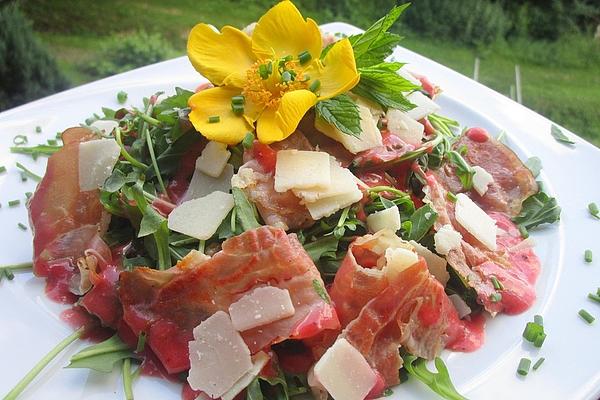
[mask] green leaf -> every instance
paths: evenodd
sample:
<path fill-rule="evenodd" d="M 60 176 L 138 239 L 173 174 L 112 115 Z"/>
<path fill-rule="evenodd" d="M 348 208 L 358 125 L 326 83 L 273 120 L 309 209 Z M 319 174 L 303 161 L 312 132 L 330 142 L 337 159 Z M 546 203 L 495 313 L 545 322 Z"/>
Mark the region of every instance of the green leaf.
<path fill-rule="evenodd" d="M 246 231 L 257 228 L 261 226 L 256 217 L 254 205 L 250 202 L 244 192 L 240 188 L 232 188 L 232 193 L 234 198 L 236 214 L 236 217 L 242 227 L 243 231 Z"/>
<path fill-rule="evenodd" d="M 563 132 L 559 127 L 553 124 L 551 127 L 551 134 L 554 138 L 557 141 L 566 144 L 575 145 L 575 142 L 569 139 Z"/>
<path fill-rule="evenodd" d="M 438 215 L 437 213 L 430 204 L 426 204 L 414 212 L 410 219 L 411 223 L 411 228 L 410 233 L 408 236 L 408 240 L 413 240 L 418 241 L 423 238 L 431 228 L 436 220 Z"/>
<path fill-rule="evenodd" d="M 331 235 L 329 236 L 325 236 L 313 242 L 304 244 L 304 248 L 311 258 L 315 263 L 322 257 L 327 256 L 331 256 L 335 257 L 335 254 L 338 248 L 339 240 L 335 236 Z"/>
<path fill-rule="evenodd" d="M 520 214 L 513 219 L 514 222 L 526 229 L 530 229 L 544 223 L 554 223 L 560 219 L 561 208 L 559 207 L 555 198 L 548 196 L 545 192 L 540 192 L 529 197 L 523 202 Z"/>
<path fill-rule="evenodd" d="M 262 400 L 265 398 L 264 397 L 261 390 L 259 378 L 257 377 L 247 386 L 246 391 L 246 400 Z"/>
<path fill-rule="evenodd" d="M 461 183 L 464 189 L 469 190 L 473 187 L 473 177 L 475 173 L 474 169 L 469 165 L 459 152 L 452 150 L 447 152 L 446 156 L 451 163 L 455 166 L 455 172 Z"/>
<path fill-rule="evenodd" d="M 315 292 L 328 304 L 330 304 L 330 300 L 327 292 L 319 280 L 315 279 L 312 282 Z"/>
<path fill-rule="evenodd" d="M 88 347 L 82 350 L 71 357 L 70 364 L 65 368 L 89 368 L 101 372 L 108 373 L 112 371 L 116 363 L 126 358 L 131 358 L 135 357 L 130 348 L 124 343 L 121 340 L 117 334 L 105 341 Z"/>
<path fill-rule="evenodd" d="M 355 58 L 356 64 L 358 68 L 370 66 L 384 62 L 386 58 L 392 54 L 394 49 L 396 48 L 403 39 L 403 37 L 393 33 L 383 32 L 378 38 L 374 40 L 368 52 L 362 54 L 359 58 Z M 351 43 L 354 38 L 361 35 L 349 37 Z"/>
<path fill-rule="evenodd" d="M 377 21 L 362 34 L 350 37 L 349 39 L 354 51 L 357 66 L 368 65 L 379 57 L 383 57 L 378 61 L 381 62 L 390 52 L 400 39 L 398 36 L 394 37 L 386 33 L 410 4 L 407 3 L 393 8 L 383 17 Z M 395 42 L 393 46 L 391 37 Z"/>
<path fill-rule="evenodd" d="M 169 145 L 166 149 L 156 157 L 158 167 L 163 175 L 168 176 L 173 176 L 179 167 L 183 155 L 196 143 L 202 140 L 201 135 L 200 135 L 194 131 L 190 131 L 182 136 L 173 143 Z M 147 180 L 155 176 L 154 169 L 149 169 L 147 173 Z"/>
<path fill-rule="evenodd" d="M 373 101 L 379 104 L 386 109 L 390 108 L 404 110 L 409 110 L 415 107 L 404 95 L 403 92 L 412 91 L 421 88 L 397 74 L 397 70 L 404 65 L 400 63 L 381 63 L 373 66 L 358 68 L 361 75 L 359 83 L 351 91 L 360 96 Z"/>
<path fill-rule="evenodd" d="M 167 220 L 157 212 L 151 207 L 148 207 L 144 213 L 140 224 L 140 228 L 138 233 L 138 237 L 143 237 L 152 234 L 154 234 L 161 229 L 161 224 L 167 224 Z"/>
<path fill-rule="evenodd" d="M 443 360 L 436 356 L 434 363 L 438 373 L 430 372 L 426 364 L 426 360 L 410 355 L 403 356 L 404 363 L 404 367 L 410 375 L 418 379 L 443 398 L 449 400 L 466 400 L 466 398 L 459 393 L 454 386 L 449 375 L 449 372 Z"/>
<path fill-rule="evenodd" d="M 360 124 L 361 118 L 356 104 L 347 94 L 342 94 L 327 100 L 319 101 L 316 105 L 317 116 L 323 119 L 337 128 L 341 132 L 350 136 L 359 137 L 362 131 Z"/>
<path fill-rule="evenodd" d="M 525 166 L 530 170 L 534 177 L 538 177 L 538 176 L 541 171 L 542 167 L 542 163 L 540 158 L 535 156 L 532 156 L 534 157 L 530 157 L 525 163 Z"/>
<path fill-rule="evenodd" d="M 104 183 L 103 190 L 110 193 L 114 193 L 120 190 L 127 181 L 125 174 L 119 169 L 114 169 L 111 175 Z"/>

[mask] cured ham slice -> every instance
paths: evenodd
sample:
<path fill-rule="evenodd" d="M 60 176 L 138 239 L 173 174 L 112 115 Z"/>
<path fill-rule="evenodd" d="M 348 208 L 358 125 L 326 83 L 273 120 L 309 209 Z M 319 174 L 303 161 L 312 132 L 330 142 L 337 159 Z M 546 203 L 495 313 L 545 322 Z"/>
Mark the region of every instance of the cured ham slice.
<path fill-rule="evenodd" d="M 81 192 L 79 186 L 79 143 L 97 139 L 96 135 L 91 130 L 84 128 L 70 128 L 62 134 L 64 146 L 49 158 L 46 172 L 28 205 L 34 237 L 33 241 L 34 253 L 34 272 L 37 276 L 50 278 L 47 290 L 55 294 L 50 296 L 57 300 L 68 302 L 73 302 L 76 298 L 68 293 L 69 282 L 79 271 L 76 265 L 76 260 L 84 255 L 84 251 L 89 247 L 92 240 L 98 233 L 102 233 L 108 226 L 109 217 L 99 200 L 99 190 Z"/>
<path fill-rule="evenodd" d="M 465 283 L 476 291 L 478 302 L 493 315 L 500 312 L 508 314 L 518 314 L 528 309 L 533 303 L 535 299 L 535 282 L 540 271 L 540 263 L 531 246 L 523 245 L 523 240 L 517 228 L 506 214 L 499 212 L 488 212 L 489 216 L 496 221 L 498 231 L 496 239 L 497 245 L 497 251 L 490 251 L 483 246 L 456 222 L 454 214 L 454 203 L 447 201 L 447 192 L 432 173 L 427 176 L 427 188 L 428 198 L 438 214 L 434 227 L 436 231 L 447 225 L 452 227 L 462 235 L 461 246 L 449 251 L 447 258 L 448 263 L 458 274 Z M 494 288 L 493 279 L 497 279 L 504 289 L 498 290 Z"/>
<path fill-rule="evenodd" d="M 370 168 L 399 158 L 407 152 L 415 149 L 415 146 L 407 143 L 394 134 L 387 133 L 382 135 L 383 137 L 383 145 L 359 153 L 354 159 L 353 163 L 356 167 L 363 168 Z"/>
<path fill-rule="evenodd" d="M 339 323 L 334 308 L 320 296 L 315 287 L 322 287 L 323 283 L 314 264 L 294 234 L 286 235 L 282 229 L 264 226 L 224 241 L 222 250 L 209 259 L 196 253 L 191 254 L 174 267 L 166 271 L 138 268 L 130 272 L 121 272 L 119 292 L 124 311 L 124 320 L 136 334 L 147 332 L 147 342 L 170 373 L 176 373 L 189 369 L 188 344 L 192 337 L 192 330 L 204 320 L 218 311 L 228 312 L 229 307 L 253 289 L 263 286 L 272 286 L 288 291 L 295 310 L 293 316 L 241 332 L 242 336 L 253 354 L 270 345 L 291 338 L 300 339 L 315 335 L 326 329 L 338 329 Z"/>
<path fill-rule="evenodd" d="M 531 172 L 511 149 L 492 137 L 481 128 L 473 128 L 461 136 L 454 145 L 455 150 L 465 146 L 467 150 L 464 159 L 472 166 L 479 166 L 494 177 L 483 196 L 474 190 L 468 191 L 468 195 L 485 211 L 493 211 L 504 212 L 511 216 L 518 215 L 521 209 L 521 205 L 524 200 L 538 191 L 538 187 L 534 177 Z M 448 190 L 454 193 L 465 192 L 460 181 L 455 173 L 454 166 L 448 163 L 434 173 L 438 181 Z"/>

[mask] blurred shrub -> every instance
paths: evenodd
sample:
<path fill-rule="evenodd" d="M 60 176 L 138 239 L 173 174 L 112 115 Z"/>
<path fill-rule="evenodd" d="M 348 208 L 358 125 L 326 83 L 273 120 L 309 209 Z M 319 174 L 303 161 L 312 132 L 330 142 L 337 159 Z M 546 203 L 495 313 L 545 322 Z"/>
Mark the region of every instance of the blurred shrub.
<path fill-rule="evenodd" d="M 103 77 L 123 72 L 143 66 L 155 63 L 167 59 L 176 55 L 176 53 L 170 44 L 160 34 L 149 34 L 143 31 L 132 35 L 124 36 L 116 36 L 108 40 L 96 58 L 84 66 L 85 71 L 97 77 Z"/>
<path fill-rule="evenodd" d="M 55 61 L 37 39 L 34 35 L 30 24 L 19 10 L 15 4 L 0 6 L 0 110 L 11 108 L 37 98 L 50 94 L 68 87 L 68 82 L 59 70 Z"/>

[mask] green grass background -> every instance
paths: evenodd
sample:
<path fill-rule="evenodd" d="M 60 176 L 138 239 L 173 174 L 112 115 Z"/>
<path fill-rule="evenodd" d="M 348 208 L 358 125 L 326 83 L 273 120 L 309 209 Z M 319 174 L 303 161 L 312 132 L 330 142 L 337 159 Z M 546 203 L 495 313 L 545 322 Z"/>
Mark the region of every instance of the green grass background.
<path fill-rule="evenodd" d="M 478 48 L 461 45 L 444 38 L 426 38 L 410 32 L 405 32 L 404 46 L 468 76 L 472 76 L 475 56 L 480 57 L 480 82 L 506 95 L 510 95 L 510 86 L 514 84 L 514 64 L 520 64 L 522 79 L 522 95 L 524 104 L 600 146 L 600 43 L 579 35 L 563 38 L 557 42 L 537 42 L 521 39 L 509 43 L 501 42 Z M 34 28 L 56 58 L 60 67 L 75 86 L 95 79 L 82 66 L 96 60 L 104 46 L 116 37 L 121 37 L 141 30 L 162 35 L 175 49 L 175 54 L 184 54 L 187 35 L 192 26 L 199 22 L 209 22 L 219 27 L 228 24 L 241 27 L 257 19 L 273 2 L 266 0 L 237 1 L 233 0 L 130 0 L 126 2 L 112 0 L 90 1 L 56 0 L 50 1 L 30 0 L 23 4 L 25 13 L 34 21 Z M 316 1 L 301 0 L 295 2 L 304 14 L 317 19 L 319 23 L 331 22 L 334 18 L 330 13 L 320 11 Z"/>

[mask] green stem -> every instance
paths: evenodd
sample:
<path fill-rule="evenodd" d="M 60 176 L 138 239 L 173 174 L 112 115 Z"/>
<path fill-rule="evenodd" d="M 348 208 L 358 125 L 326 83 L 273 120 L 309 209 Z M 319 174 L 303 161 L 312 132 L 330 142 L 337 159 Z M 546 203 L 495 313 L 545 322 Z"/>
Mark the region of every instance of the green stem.
<path fill-rule="evenodd" d="M 154 126 L 158 126 L 162 123 L 160 121 L 150 116 L 148 113 L 139 112 L 136 114 L 146 122 Z"/>
<path fill-rule="evenodd" d="M 36 174 L 20 163 L 18 162 L 17 161 L 16 165 L 20 170 L 21 168 L 23 174 L 37 182 L 39 182 L 42 180 L 42 176 Z"/>
<path fill-rule="evenodd" d="M 124 388 L 125 400 L 132 400 L 134 399 L 132 387 L 131 363 L 131 358 L 126 358 L 123 362 L 122 372 L 122 376 Z"/>
<path fill-rule="evenodd" d="M 141 128 L 140 132 L 144 134 L 146 138 L 146 142 L 154 171 L 158 180 L 160 186 L 163 193 L 167 193 L 158 165 L 155 154 L 151 135 L 147 125 L 147 123 L 143 116 L 149 117 L 152 112 L 153 106 L 149 103 L 146 109 L 145 113 L 141 114 L 143 122 L 141 124 Z"/>
<path fill-rule="evenodd" d="M 0 270 L 7 269 L 9 269 L 13 271 L 18 270 L 25 270 L 32 269 L 33 267 L 33 263 L 31 262 L 26 262 L 24 263 L 14 264 L 10 265 L 6 265 L 0 266 Z"/>
<path fill-rule="evenodd" d="M 148 166 L 141 162 L 137 160 L 132 156 L 128 153 L 123 144 L 121 136 L 121 131 L 119 127 L 115 127 L 115 138 L 117 142 L 121 149 L 121 154 L 126 160 L 130 162 L 132 166 L 139 168 L 144 170 L 148 168 Z"/>
<path fill-rule="evenodd" d="M 48 353 L 25 375 L 9 393 L 5 396 L 3 400 L 15 400 L 36 377 L 51 361 L 69 345 L 80 338 L 85 330 L 83 326 L 62 341 Z"/>

